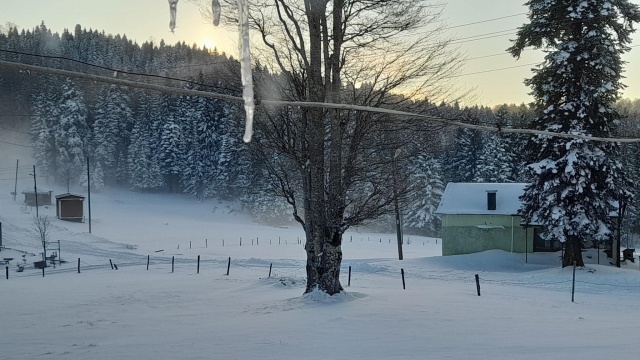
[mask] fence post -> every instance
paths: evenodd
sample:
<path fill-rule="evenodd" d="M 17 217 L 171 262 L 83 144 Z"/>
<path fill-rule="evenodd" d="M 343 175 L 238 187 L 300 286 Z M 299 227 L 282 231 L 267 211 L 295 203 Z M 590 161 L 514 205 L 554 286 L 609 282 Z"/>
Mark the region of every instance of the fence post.
<path fill-rule="evenodd" d="M 42 277 L 45 277 L 45 271 L 46 261 L 43 265 L 42 270 Z"/>
<path fill-rule="evenodd" d="M 256 245 L 259 245 L 259 237 L 256 237 Z"/>
<path fill-rule="evenodd" d="M 575 284 L 575 277 L 576 263 L 574 260 L 573 267 L 573 272 L 572 289 L 572 297 L 571 301 L 574 302 Z"/>
<path fill-rule="evenodd" d="M 6 266 L 6 278 L 8 281 L 9 277 L 9 268 L 10 267 Z"/>
<path fill-rule="evenodd" d="M 478 296 L 481 296 L 480 286 L 479 275 L 477 274 L 475 274 L 475 278 L 476 282 L 477 292 Z"/>
<path fill-rule="evenodd" d="M 228 260 L 228 264 L 227 271 L 226 275 L 229 275 L 230 265 L 231 259 L 229 256 Z"/>
<path fill-rule="evenodd" d="M 151 255 L 148 255 L 147 262 L 146 270 L 149 270 L 150 256 Z"/>
<path fill-rule="evenodd" d="M 349 266 L 348 271 L 348 286 L 350 286 L 351 278 L 351 266 Z"/>
<path fill-rule="evenodd" d="M 190 250 L 192 247 L 192 241 L 188 242 L 190 243 Z"/>
<path fill-rule="evenodd" d="M 198 255 L 197 260 L 197 272 L 199 275 L 200 261 L 200 255 Z"/>
<path fill-rule="evenodd" d="M 240 236 L 239 245 L 240 246 L 242 246 L 242 239 Z"/>
<path fill-rule="evenodd" d="M 80 273 L 80 258 L 78 258 L 78 262 L 77 265 L 78 269 L 78 273 Z"/>
<path fill-rule="evenodd" d="M 174 264 L 175 256 L 172 256 L 172 271 L 171 271 L 173 274 L 174 270 Z"/>
<path fill-rule="evenodd" d="M 109 259 L 109 260 L 111 267 L 112 271 L 114 269 L 114 265 L 113 264 L 112 259 Z"/>
<path fill-rule="evenodd" d="M 405 285 L 405 281 L 404 270 L 405 269 L 401 268 L 401 272 L 403 287 L 403 289 L 406 289 Z"/>
<path fill-rule="evenodd" d="M 269 272 L 269 276 L 267 277 L 271 277 L 272 268 L 272 264 L 271 262 Z"/>
<path fill-rule="evenodd" d="M 205 248 L 208 248 L 208 239 L 205 239 Z"/>

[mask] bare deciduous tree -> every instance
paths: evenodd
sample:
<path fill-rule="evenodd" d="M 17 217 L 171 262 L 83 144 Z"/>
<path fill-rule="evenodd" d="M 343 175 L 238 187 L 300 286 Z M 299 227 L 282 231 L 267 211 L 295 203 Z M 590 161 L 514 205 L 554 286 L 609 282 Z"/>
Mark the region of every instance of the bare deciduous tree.
<path fill-rule="evenodd" d="M 256 0 L 251 2 L 251 24 L 262 41 L 253 55 L 268 71 L 258 80 L 260 96 L 264 98 L 319 102 L 339 102 L 410 110 L 416 99 L 428 98 L 434 102 L 448 96 L 446 80 L 459 66 L 460 58 L 440 36 L 443 25 L 439 20 L 441 7 L 414 0 L 310 0 L 298 1 L 276 0 Z M 413 193 L 402 167 L 421 147 L 428 146 L 426 137 L 418 138 L 415 134 L 425 134 L 434 128 L 415 120 L 400 120 L 384 115 L 350 111 L 325 110 L 318 108 L 263 108 L 256 129 L 253 148 L 268 169 L 269 179 L 282 196 L 291 204 L 294 218 L 301 224 L 306 233 L 307 273 L 306 293 L 318 289 L 332 295 L 342 291 L 339 276 L 342 257 L 342 236 L 349 227 L 367 223 L 393 210 L 394 188 L 401 199 Z M 234 23 L 235 1 L 226 1 L 223 13 L 228 25 Z M 399 171 L 394 175 L 392 166 L 396 152 Z"/>
<path fill-rule="evenodd" d="M 32 230 L 37 239 L 41 242 L 41 245 L 43 249 L 43 261 L 46 261 L 46 251 L 49 235 L 51 231 L 52 227 L 52 223 L 48 216 L 42 216 L 38 217 L 33 217 Z"/>

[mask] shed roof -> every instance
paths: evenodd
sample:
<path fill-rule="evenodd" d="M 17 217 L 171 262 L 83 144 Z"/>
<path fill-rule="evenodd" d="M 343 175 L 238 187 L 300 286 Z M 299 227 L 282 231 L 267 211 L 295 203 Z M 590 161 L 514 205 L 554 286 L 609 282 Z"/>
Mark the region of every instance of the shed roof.
<path fill-rule="evenodd" d="M 58 199 L 75 198 L 80 199 L 84 199 L 85 197 L 81 195 L 77 194 L 67 193 L 63 193 L 65 194 L 56 195 L 55 198 Z"/>
<path fill-rule="evenodd" d="M 442 197 L 436 213 L 441 214 L 454 214 L 477 215 L 487 214 L 498 215 L 518 215 L 522 204 L 519 198 L 524 192 L 526 183 L 448 183 Z M 496 210 L 487 210 L 487 192 L 496 190 Z"/>
<path fill-rule="evenodd" d="M 38 187 L 37 189 L 37 193 L 40 194 L 48 194 L 53 191 L 46 189 L 45 189 Z M 22 191 L 21 193 L 24 194 L 34 194 L 34 188 L 32 187 L 33 188 L 28 188 Z"/>

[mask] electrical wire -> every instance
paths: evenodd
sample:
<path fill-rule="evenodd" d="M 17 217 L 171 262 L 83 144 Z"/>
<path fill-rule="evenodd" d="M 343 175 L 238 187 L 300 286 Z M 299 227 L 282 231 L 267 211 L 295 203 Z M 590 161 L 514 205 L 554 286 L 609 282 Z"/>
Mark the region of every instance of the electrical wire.
<path fill-rule="evenodd" d="M 446 125 L 493 132 L 514 133 L 549 136 L 571 139 L 578 139 L 592 141 L 633 143 L 640 142 L 640 138 L 624 138 L 598 137 L 576 134 L 560 133 L 540 130 L 528 129 L 502 128 L 490 126 L 469 124 L 455 119 L 450 119 L 403 111 L 365 106 L 345 104 L 298 101 L 287 101 L 267 99 L 259 99 L 259 104 L 263 105 L 301 107 L 359 111 L 384 114 L 400 117 L 420 119 Z M 133 81 L 65 70 L 5 61 L 0 61 L 0 67 L 69 77 L 114 84 L 129 87 L 190 96 L 198 96 L 229 101 L 243 104 L 243 99 L 239 97 L 211 92 L 193 90 Z"/>

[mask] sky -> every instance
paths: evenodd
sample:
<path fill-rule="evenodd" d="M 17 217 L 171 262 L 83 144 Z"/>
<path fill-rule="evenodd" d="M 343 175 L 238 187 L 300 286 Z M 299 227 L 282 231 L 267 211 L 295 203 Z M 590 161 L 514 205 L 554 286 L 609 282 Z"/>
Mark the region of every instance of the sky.
<path fill-rule="evenodd" d="M 140 43 L 149 40 L 157 42 L 161 39 L 170 44 L 180 41 L 209 46 L 213 45 L 237 58 L 237 36 L 221 28 L 216 28 L 202 17 L 196 5 L 183 0 L 178 3 L 177 26 L 174 34 L 169 31 L 169 8 L 167 0 L 111 0 L 107 1 L 85 0 L 0 0 L 0 24 L 11 22 L 22 28 L 32 28 L 43 22 L 55 32 L 62 32 L 65 28 L 73 29 L 77 23 L 84 27 L 101 30 L 113 34 L 124 34 Z M 523 80 L 530 77 L 532 65 L 542 60 L 542 52 L 533 50 L 525 51 L 519 61 L 504 52 L 510 45 L 517 27 L 526 22 L 524 0 L 447 0 L 442 17 L 449 28 L 446 35 L 458 39 L 457 48 L 465 54 L 468 60 L 457 76 L 454 84 L 461 89 L 473 89 L 470 102 L 487 105 L 530 102 L 529 89 L 523 84 Z M 633 99 L 640 98 L 640 78 L 627 70 L 623 83 L 628 86 L 622 96 Z M 628 62 L 626 68 L 631 70 L 640 66 L 640 45 L 625 54 L 624 60 Z M 636 40 L 631 46 L 639 45 L 640 40 Z M 640 34 L 636 34 L 634 39 L 640 39 Z"/>

